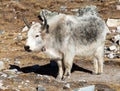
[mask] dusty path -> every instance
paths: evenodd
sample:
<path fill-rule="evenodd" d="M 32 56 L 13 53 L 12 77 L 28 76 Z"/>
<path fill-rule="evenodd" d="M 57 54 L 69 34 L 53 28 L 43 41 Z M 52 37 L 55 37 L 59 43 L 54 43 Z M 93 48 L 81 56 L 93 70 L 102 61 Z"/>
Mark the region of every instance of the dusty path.
<path fill-rule="evenodd" d="M 120 84 L 120 71 L 119 73 L 120 69 L 120 63 L 109 62 L 105 62 L 104 69 L 104 73 L 100 75 L 94 75 L 89 73 L 89 70 L 87 74 L 87 72 L 81 72 L 83 71 L 79 68 L 80 71 L 76 71 L 72 73 L 71 81 L 72 80 L 77 81 L 78 79 L 81 80 L 89 82 L 108 83 L 109 81 L 109 84 Z M 92 64 L 88 63 L 81 62 L 77 63 L 79 64 L 79 67 L 85 67 L 83 68 L 87 69 L 85 68 L 93 70 L 93 64 L 91 63 Z M 85 71 L 87 71 L 86 69 Z"/>

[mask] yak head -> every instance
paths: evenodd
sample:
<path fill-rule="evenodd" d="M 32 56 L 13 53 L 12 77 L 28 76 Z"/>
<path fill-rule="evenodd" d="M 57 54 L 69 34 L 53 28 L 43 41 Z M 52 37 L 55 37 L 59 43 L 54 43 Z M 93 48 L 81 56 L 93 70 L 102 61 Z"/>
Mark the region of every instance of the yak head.
<path fill-rule="evenodd" d="M 39 18 L 41 22 L 39 23 L 35 23 L 31 26 L 29 25 L 25 19 L 24 20 L 25 24 L 28 26 L 29 30 L 27 36 L 26 45 L 24 47 L 25 51 L 31 52 L 32 51 L 41 52 L 39 51 L 44 51 L 45 50 L 44 46 L 45 42 L 44 38 L 45 40 L 45 34 L 46 36 L 49 32 L 49 25 L 47 24 L 47 20 L 43 12 L 42 11 L 42 16 L 39 16 Z"/>

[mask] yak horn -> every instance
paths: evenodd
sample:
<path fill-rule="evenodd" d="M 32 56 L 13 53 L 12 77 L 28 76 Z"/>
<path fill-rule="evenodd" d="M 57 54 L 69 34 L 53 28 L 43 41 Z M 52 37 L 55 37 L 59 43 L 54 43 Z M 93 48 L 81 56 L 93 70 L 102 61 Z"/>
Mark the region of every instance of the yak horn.
<path fill-rule="evenodd" d="M 47 26 L 47 21 L 43 11 L 42 12 L 43 20 L 44 24 L 43 22 L 43 28 L 46 28 Z"/>
<path fill-rule="evenodd" d="M 22 17 L 23 20 L 25 24 L 29 29 L 30 27 L 30 26 L 26 18 L 24 17 Z"/>

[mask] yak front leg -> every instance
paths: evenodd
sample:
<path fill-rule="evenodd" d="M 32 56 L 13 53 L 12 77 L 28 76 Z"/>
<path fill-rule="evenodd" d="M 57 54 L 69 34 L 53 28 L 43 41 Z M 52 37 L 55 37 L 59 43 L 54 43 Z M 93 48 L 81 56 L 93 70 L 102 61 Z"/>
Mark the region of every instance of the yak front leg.
<path fill-rule="evenodd" d="M 65 80 L 69 78 L 70 78 L 72 66 L 73 64 L 74 55 L 72 54 L 68 54 L 64 56 L 64 61 L 63 59 L 65 71 L 64 73 L 63 80 Z"/>
<path fill-rule="evenodd" d="M 57 62 L 58 66 L 58 74 L 56 78 L 57 80 L 61 80 L 63 76 L 63 68 L 64 70 L 63 65 L 63 61 L 62 60 L 58 60 Z"/>

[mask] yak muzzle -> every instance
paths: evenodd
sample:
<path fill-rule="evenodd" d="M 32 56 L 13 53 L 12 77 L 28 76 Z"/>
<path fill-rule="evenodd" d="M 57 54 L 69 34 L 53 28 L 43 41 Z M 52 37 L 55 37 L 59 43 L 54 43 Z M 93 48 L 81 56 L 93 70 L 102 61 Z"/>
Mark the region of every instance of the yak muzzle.
<path fill-rule="evenodd" d="M 24 46 L 25 51 L 30 52 L 31 52 L 30 47 L 28 46 Z"/>

